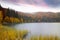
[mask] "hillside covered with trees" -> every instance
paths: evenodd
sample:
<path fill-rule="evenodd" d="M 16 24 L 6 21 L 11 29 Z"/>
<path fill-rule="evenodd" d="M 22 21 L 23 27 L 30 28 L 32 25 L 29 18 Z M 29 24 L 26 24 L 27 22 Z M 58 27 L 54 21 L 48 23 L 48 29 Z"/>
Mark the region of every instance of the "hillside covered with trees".
<path fill-rule="evenodd" d="M 29 23 L 42 22 L 60 22 L 60 12 L 55 12 L 57 13 L 51 12 L 36 12 L 33 14 L 32 14 L 21 12 L 16 11 L 8 8 L 9 9 L 5 8 L 2 8 L 0 5 L 0 23 L 13 23 L 11 24 L 18 23 Z"/>

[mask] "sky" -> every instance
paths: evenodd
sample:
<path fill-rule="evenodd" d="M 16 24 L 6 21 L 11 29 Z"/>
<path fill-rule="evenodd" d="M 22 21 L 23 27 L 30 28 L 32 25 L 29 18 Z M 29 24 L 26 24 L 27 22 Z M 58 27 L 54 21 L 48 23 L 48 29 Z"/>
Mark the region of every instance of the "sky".
<path fill-rule="evenodd" d="M 60 5 L 60 0 L 2 0 L 4 1 L 12 3 L 21 3 L 34 5 L 43 6 L 52 6 L 56 7 Z"/>
<path fill-rule="evenodd" d="M 58 0 L 0 0 L 0 3 L 3 7 L 8 8 L 15 9 L 13 10 L 24 12 L 28 13 L 37 12 L 51 12 L 49 11 L 54 12 L 60 12 L 60 7 L 59 9 L 60 1 Z"/>

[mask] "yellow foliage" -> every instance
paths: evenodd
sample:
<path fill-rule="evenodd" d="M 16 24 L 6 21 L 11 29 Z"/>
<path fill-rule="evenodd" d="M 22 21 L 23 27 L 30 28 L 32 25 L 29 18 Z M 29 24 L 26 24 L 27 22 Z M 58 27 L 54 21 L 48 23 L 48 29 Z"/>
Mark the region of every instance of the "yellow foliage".
<path fill-rule="evenodd" d="M 43 40 L 43 36 L 41 34 L 39 37 L 39 40 Z"/>
<path fill-rule="evenodd" d="M 0 13 L 0 24 L 3 20 L 3 15 L 1 10 Z"/>
<path fill-rule="evenodd" d="M 17 18 L 11 17 L 10 18 L 11 23 L 19 23 L 21 21 Z"/>
<path fill-rule="evenodd" d="M 55 37 L 51 35 L 50 37 L 49 35 L 49 40 L 55 40 Z"/>
<path fill-rule="evenodd" d="M 22 23 L 24 22 L 23 18 L 20 19 Z"/>
<path fill-rule="evenodd" d="M 29 32 L 26 30 L 19 30 L 22 32 L 19 32 L 20 37 L 23 38 L 23 36 L 27 34 Z"/>
<path fill-rule="evenodd" d="M 41 35 L 39 36 L 33 36 L 29 39 L 32 40 L 60 40 L 60 38 L 57 36 L 49 35 L 51 36 L 43 35 L 44 36 Z"/>
<path fill-rule="evenodd" d="M 23 31 L 18 31 L 16 29 L 10 28 L 10 27 L 2 26 L 2 25 L 0 25 L 0 40 L 16 40 L 16 39 L 23 40 L 23 38 L 21 37 L 25 35 L 25 33 L 27 34 L 27 31 L 23 30 Z M 21 36 L 21 35 L 23 35 Z M 22 33 L 22 34 L 21 34 Z"/>
<path fill-rule="evenodd" d="M 21 21 L 17 18 L 11 17 L 6 16 L 4 20 L 4 21 L 12 23 L 19 23 Z"/>
<path fill-rule="evenodd" d="M 46 35 L 44 35 L 43 38 L 43 40 L 49 40 L 49 37 Z"/>
<path fill-rule="evenodd" d="M 30 40 L 39 40 L 39 37 L 37 36 L 32 36 Z"/>
<path fill-rule="evenodd" d="M 10 18 L 11 23 L 14 23 L 14 19 L 15 18 L 11 17 Z"/>
<path fill-rule="evenodd" d="M 14 18 L 14 21 L 15 23 L 19 23 L 20 21 L 18 18 Z"/>
<path fill-rule="evenodd" d="M 10 22 L 10 19 L 7 15 L 4 20 L 4 21 L 9 22 Z"/>

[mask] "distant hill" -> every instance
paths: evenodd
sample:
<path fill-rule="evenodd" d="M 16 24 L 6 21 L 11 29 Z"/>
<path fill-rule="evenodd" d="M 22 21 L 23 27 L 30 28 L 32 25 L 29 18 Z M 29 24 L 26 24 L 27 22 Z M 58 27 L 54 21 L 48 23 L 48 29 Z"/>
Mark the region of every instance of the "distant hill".
<path fill-rule="evenodd" d="M 17 23 L 32 23 L 32 22 L 60 22 L 60 12 L 56 12 L 55 14 L 54 12 L 35 12 L 36 13 L 30 14 L 30 13 L 19 12 L 12 9 L 9 9 L 10 8 L 6 9 L 6 8 L 2 8 L 2 7 L 0 7 L 3 12 L 3 16 L 5 17 L 3 19 L 4 19 L 7 17 L 10 19 L 10 18 L 13 18 L 14 20 L 12 21 L 12 20 L 10 20 L 11 23 L 16 23 L 15 21 L 17 21 L 18 20 L 18 22 Z M 9 22 L 5 20 L 6 22 Z M 16 18 L 17 20 L 15 20 Z M 15 19 L 14 19 L 15 18 Z M 14 20 L 15 20 L 15 21 Z"/>

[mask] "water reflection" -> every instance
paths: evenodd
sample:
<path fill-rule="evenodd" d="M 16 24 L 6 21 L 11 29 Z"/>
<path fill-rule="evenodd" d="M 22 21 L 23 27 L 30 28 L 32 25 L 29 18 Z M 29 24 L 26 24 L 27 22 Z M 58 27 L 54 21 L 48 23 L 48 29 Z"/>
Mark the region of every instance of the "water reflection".
<path fill-rule="evenodd" d="M 59 31 L 60 29 L 59 25 L 60 27 L 60 23 L 25 23 L 23 24 L 18 24 L 14 26 L 16 29 L 20 30 L 24 30 L 24 29 L 28 30 L 31 34 L 32 35 L 37 35 L 44 34 L 42 35 L 46 34 L 50 35 L 48 34 L 59 35 L 60 33 Z"/>

